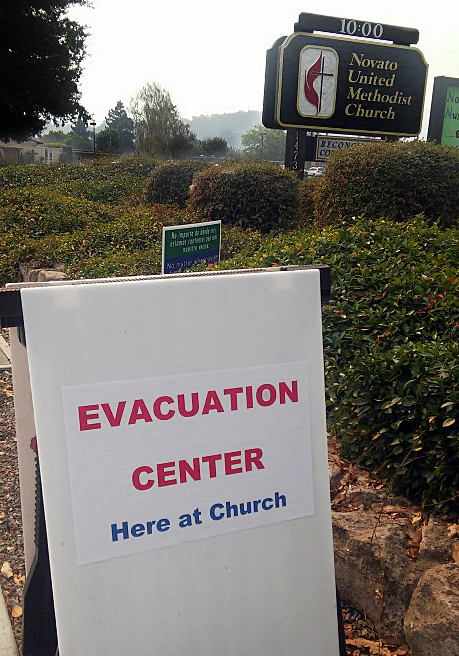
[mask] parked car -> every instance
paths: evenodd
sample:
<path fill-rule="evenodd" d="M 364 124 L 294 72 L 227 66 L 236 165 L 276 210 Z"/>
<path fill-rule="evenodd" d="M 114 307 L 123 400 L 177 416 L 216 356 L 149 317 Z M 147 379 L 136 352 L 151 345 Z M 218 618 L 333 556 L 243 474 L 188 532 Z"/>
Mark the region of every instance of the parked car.
<path fill-rule="evenodd" d="M 306 172 L 308 177 L 318 177 L 322 175 L 324 170 L 323 168 L 319 167 L 315 166 L 317 167 L 310 167 Z"/>

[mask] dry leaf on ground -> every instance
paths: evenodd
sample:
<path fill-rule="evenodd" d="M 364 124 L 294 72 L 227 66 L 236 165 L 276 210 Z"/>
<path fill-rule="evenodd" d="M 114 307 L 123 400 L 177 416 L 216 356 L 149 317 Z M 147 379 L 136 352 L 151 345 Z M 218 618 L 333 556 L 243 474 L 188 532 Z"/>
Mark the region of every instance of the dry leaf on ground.
<path fill-rule="evenodd" d="M 0 571 L 3 576 L 8 579 L 12 577 L 13 576 L 13 572 L 11 568 L 10 564 L 8 561 L 4 561 Z"/>

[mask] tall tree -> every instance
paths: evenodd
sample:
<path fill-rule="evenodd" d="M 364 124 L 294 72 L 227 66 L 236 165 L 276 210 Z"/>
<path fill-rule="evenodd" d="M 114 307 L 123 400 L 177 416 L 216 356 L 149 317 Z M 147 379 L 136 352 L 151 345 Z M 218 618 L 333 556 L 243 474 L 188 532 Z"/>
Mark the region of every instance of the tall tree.
<path fill-rule="evenodd" d="M 43 134 L 38 138 L 45 143 L 64 143 L 68 135 L 61 130 L 47 130 L 49 131 Z"/>
<path fill-rule="evenodd" d="M 194 136 L 191 132 L 189 126 L 182 121 L 176 107 L 171 100 L 169 92 L 155 84 L 147 83 L 131 101 L 130 110 L 134 121 L 136 150 L 165 158 L 175 158 L 187 153 L 190 149 L 194 140 Z"/>
<path fill-rule="evenodd" d="M 108 153 L 119 152 L 120 150 L 119 136 L 118 132 L 109 127 L 107 127 L 102 130 L 96 134 L 96 150 L 103 153 Z"/>
<path fill-rule="evenodd" d="M 217 156 L 223 156 L 227 154 L 228 150 L 228 144 L 225 138 L 218 137 L 211 138 L 205 139 L 201 142 L 201 148 L 204 155 Z"/>
<path fill-rule="evenodd" d="M 82 73 L 81 65 L 85 52 L 84 44 L 86 35 L 84 28 L 66 16 L 66 11 L 70 5 L 85 5 L 87 0 L 0 0 L 0 24 L 2 28 L 0 42 L 0 139 L 7 140 L 11 139 L 22 140 L 41 132 L 50 120 L 59 121 L 74 120 L 79 117 L 87 121 L 90 117 L 81 103 L 77 84 Z"/>
<path fill-rule="evenodd" d="M 82 120 L 78 120 L 74 125 L 73 123 L 71 132 L 66 136 L 65 143 L 77 150 L 83 150 L 88 151 L 93 149 L 93 135 L 87 128 L 86 124 Z"/>
<path fill-rule="evenodd" d="M 105 119 L 107 127 L 111 132 L 106 133 L 109 139 L 112 133 L 112 146 L 115 150 L 113 135 L 116 132 L 118 145 L 115 147 L 122 152 L 132 152 L 134 144 L 134 123 L 127 113 L 122 102 L 118 101 L 114 109 L 109 110 L 108 115 Z"/>
<path fill-rule="evenodd" d="M 261 124 L 253 128 L 242 135 L 241 139 L 243 147 L 243 155 L 251 159 L 265 160 L 283 162 L 285 155 L 286 134 L 283 130 L 270 129 L 266 129 Z"/>

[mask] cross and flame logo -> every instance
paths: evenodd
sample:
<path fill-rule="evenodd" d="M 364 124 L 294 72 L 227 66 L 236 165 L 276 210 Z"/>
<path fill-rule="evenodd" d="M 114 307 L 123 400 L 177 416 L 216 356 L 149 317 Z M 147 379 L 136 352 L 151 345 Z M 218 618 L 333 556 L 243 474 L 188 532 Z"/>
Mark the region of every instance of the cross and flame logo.
<path fill-rule="evenodd" d="M 306 46 L 302 51 L 300 56 L 299 79 L 298 112 L 304 116 L 327 118 L 333 114 L 335 106 L 336 86 L 338 66 L 338 55 L 335 50 L 328 48 L 321 48 L 313 46 Z"/>

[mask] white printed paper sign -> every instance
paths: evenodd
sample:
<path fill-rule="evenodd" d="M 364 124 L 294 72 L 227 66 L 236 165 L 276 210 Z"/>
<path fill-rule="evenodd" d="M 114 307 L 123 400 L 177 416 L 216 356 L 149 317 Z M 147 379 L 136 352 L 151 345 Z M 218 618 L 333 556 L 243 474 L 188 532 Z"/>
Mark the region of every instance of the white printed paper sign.
<path fill-rule="evenodd" d="M 63 389 L 63 396 L 77 555 L 79 565 L 307 516 L 314 514 L 306 361 L 282 364 L 68 387 Z"/>

